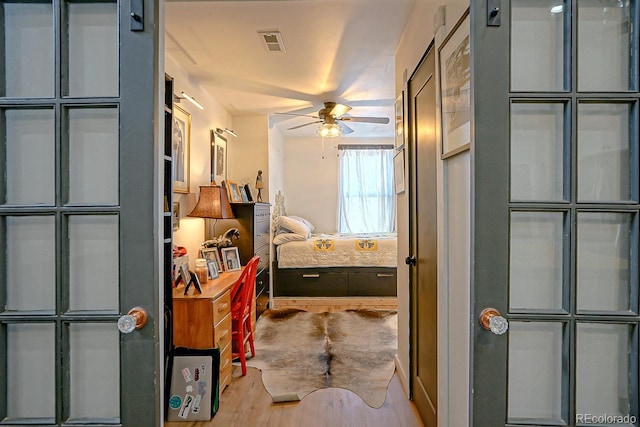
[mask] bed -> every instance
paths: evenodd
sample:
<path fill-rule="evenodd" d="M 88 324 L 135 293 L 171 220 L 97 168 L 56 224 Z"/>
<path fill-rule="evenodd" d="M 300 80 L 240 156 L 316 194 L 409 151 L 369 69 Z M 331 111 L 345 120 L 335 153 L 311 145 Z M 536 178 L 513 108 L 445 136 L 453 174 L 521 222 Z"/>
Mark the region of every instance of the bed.
<path fill-rule="evenodd" d="M 311 234 L 312 224 L 303 218 L 283 214 L 276 208 L 274 215 L 274 233 L 275 259 L 272 266 L 274 297 L 395 297 L 397 293 L 396 269 L 397 263 L 397 240 L 395 234 Z"/>

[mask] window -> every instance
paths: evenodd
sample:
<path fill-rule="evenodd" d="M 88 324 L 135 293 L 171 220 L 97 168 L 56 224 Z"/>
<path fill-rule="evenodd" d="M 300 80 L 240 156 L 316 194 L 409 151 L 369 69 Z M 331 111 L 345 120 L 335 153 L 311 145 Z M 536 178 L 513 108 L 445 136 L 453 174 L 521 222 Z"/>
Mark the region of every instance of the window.
<path fill-rule="evenodd" d="M 338 231 L 342 233 L 395 232 L 396 228 L 396 202 L 393 178 L 393 146 L 370 146 L 340 145 L 339 153 Z"/>

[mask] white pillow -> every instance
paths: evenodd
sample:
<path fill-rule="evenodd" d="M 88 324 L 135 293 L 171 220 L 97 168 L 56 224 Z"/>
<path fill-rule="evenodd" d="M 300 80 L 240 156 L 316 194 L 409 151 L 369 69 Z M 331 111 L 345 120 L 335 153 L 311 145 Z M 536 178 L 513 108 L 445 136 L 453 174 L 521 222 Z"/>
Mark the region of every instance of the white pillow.
<path fill-rule="evenodd" d="M 287 217 L 295 219 L 305 224 L 310 230 L 312 233 L 315 229 L 315 227 L 311 222 L 304 218 L 298 216 L 290 215 Z"/>
<path fill-rule="evenodd" d="M 309 236 L 311 231 L 309 227 L 301 221 L 285 216 L 281 216 L 277 218 L 277 223 L 276 225 L 289 231 L 290 232 L 297 234 L 301 236 L 305 239 Z"/>
<path fill-rule="evenodd" d="M 292 233 L 281 233 L 274 237 L 273 241 L 274 245 L 278 245 L 293 241 L 305 241 L 306 239 L 305 237 L 298 234 Z"/>

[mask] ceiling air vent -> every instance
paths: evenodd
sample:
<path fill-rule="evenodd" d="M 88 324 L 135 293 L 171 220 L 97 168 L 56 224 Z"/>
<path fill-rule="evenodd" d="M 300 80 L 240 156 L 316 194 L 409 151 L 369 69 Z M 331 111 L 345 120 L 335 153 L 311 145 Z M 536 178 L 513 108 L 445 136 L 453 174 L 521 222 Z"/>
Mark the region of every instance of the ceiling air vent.
<path fill-rule="evenodd" d="M 282 37 L 279 31 L 258 31 L 263 44 L 268 52 L 275 53 L 286 53 Z"/>

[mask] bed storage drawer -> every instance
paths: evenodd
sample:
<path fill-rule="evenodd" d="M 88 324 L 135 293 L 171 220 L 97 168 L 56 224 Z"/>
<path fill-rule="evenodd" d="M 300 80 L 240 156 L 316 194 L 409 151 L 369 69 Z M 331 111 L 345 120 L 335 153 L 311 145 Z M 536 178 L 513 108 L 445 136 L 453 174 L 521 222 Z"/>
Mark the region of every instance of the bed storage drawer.
<path fill-rule="evenodd" d="M 279 271 L 277 277 L 277 285 L 274 290 L 274 296 L 337 296 L 348 296 L 349 292 L 349 273 L 315 271 L 311 269 L 306 270 L 300 271 L 287 272 Z"/>
<path fill-rule="evenodd" d="M 397 296 L 397 281 L 395 268 L 388 271 L 367 272 L 349 273 L 349 296 Z"/>

